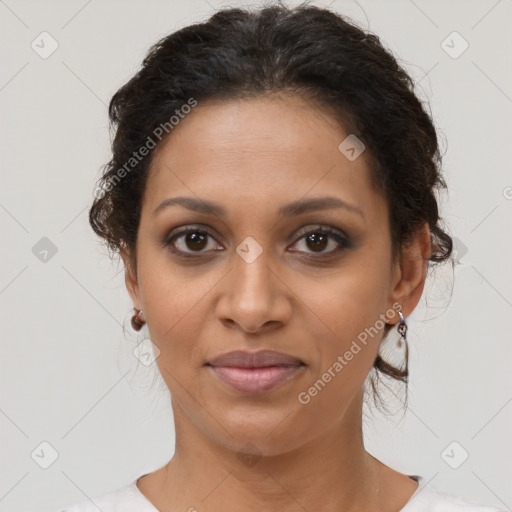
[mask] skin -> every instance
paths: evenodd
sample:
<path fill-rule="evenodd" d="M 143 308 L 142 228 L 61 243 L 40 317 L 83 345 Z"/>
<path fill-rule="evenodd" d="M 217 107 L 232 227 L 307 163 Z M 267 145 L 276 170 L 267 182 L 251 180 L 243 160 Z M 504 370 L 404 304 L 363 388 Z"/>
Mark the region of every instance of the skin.
<path fill-rule="evenodd" d="M 306 406 L 297 400 L 351 345 L 352 341 L 398 301 L 405 318 L 413 311 L 422 295 L 431 248 L 429 228 L 426 223 L 394 262 L 392 258 L 388 208 L 384 197 L 371 184 L 366 153 L 350 162 L 337 148 L 348 134 L 334 119 L 298 98 L 274 96 L 197 105 L 156 150 L 143 200 L 136 254 L 123 250 L 127 287 L 136 308 L 143 310 L 150 336 L 160 353 L 156 363 L 171 393 L 176 433 L 175 453 L 168 464 L 138 480 L 138 488 L 160 511 L 189 510 L 210 511 L 244 510 L 249 511 L 397 511 L 404 506 L 419 485 L 414 480 L 390 468 L 365 451 L 362 433 L 363 384 L 375 359 L 383 335 L 382 328 Z M 269 392 L 250 396 L 233 391 L 214 377 L 204 363 L 216 356 L 234 350 L 274 349 L 295 356 L 307 365 L 295 377 Z M 332 195 L 360 208 L 365 218 L 342 207 L 281 218 L 277 209 L 295 200 Z M 225 217 L 194 212 L 180 206 L 170 206 L 154 216 L 153 211 L 165 198 L 187 196 L 219 203 L 226 211 Z M 211 235 L 199 250 L 183 236 L 174 242 L 175 249 L 196 255 L 191 259 L 180 258 L 161 243 L 172 230 L 198 224 Z M 347 249 L 332 239 L 318 252 L 304 234 L 319 226 L 342 230 L 352 242 Z M 255 239 L 263 252 L 249 264 L 235 250 L 248 235 Z M 240 453 L 258 454 L 246 464 L 241 460 Z M 386 321 L 394 325 L 400 320 L 396 313 Z"/>

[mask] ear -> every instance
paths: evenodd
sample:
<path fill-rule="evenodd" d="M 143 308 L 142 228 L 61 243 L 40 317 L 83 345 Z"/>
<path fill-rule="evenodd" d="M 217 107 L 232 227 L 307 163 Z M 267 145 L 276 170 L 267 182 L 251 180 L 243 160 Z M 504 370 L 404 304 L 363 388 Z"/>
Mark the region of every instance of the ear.
<path fill-rule="evenodd" d="M 142 309 L 141 304 L 139 293 L 139 288 L 136 273 L 133 267 L 133 264 L 131 256 L 127 248 L 125 246 L 121 248 L 120 253 L 122 259 L 125 267 L 125 282 L 127 290 L 132 300 L 133 304 L 136 309 Z"/>
<path fill-rule="evenodd" d="M 417 231 L 413 239 L 407 244 L 401 248 L 399 255 L 398 260 L 394 265 L 393 273 L 392 290 L 389 301 L 388 307 L 392 309 L 392 305 L 398 302 L 402 305 L 402 313 L 406 317 L 415 309 L 421 297 L 424 287 L 426 278 L 429 259 L 431 255 L 431 242 L 430 231 L 428 223 L 424 223 L 421 229 Z M 397 313 L 394 319 L 389 323 L 397 323 L 399 318 Z"/>

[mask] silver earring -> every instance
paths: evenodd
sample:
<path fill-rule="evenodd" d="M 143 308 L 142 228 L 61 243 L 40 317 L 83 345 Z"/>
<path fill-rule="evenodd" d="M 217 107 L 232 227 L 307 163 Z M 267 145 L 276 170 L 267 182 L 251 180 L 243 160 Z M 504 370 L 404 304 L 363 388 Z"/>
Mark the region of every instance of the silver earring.
<path fill-rule="evenodd" d="M 407 337 L 406 339 L 407 325 L 405 319 L 402 313 L 399 311 L 398 313 L 400 318 L 400 322 L 397 328 L 398 334 L 399 332 L 400 337 L 397 343 L 398 348 L 402 349 L 402 345 L 404 342 L 406 346 L 407 344 Z"/>

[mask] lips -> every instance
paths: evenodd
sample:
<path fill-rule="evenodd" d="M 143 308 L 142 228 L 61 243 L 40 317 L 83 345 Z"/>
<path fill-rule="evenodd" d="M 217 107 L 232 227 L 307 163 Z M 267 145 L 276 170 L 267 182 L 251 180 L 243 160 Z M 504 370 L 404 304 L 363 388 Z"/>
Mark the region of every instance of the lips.
<path fill-rule="evenodd" d="M 215 377 L 236 391 L 244 393 L 261 393 L 275 388 L 282 383 L 291 379 L 299 374 L 305 367 L 301 360 L 287 354 L 268 350 L 264 350 L 257 352 L 234 351 L 219 356 L 207 363 Z"/>
<path fill-rule="evenodd" d="M 299 366 L 303 364 L 302 361 L 290 355 L 270 350 L 262 350 L 257 352 L 235 351 L 223 354 L 208 362 L 208 365 L 213 366 L 247 368 L 259 368 L 275 366 Z"/>

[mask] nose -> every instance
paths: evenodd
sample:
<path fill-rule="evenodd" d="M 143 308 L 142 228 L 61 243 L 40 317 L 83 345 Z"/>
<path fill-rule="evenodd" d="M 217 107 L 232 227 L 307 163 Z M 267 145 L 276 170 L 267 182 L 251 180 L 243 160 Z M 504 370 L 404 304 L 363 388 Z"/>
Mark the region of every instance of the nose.
<path fill-rule="evenodd" d="M 229 328 L 238 328 L 244 332 L 253 334 L 275 329 L 288 323 L 291 317 L 292 305 L 290 300 L 292 293 L 283 281 L 271 267 L 270 263 L 264 252 L 251 262 L 245 260 L 237 254 L 234 255 L 234 267 L 228 274 L 224 280 L 221 290 L 222 295 L 217 303 L 217 318 Z"/>

